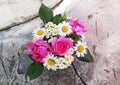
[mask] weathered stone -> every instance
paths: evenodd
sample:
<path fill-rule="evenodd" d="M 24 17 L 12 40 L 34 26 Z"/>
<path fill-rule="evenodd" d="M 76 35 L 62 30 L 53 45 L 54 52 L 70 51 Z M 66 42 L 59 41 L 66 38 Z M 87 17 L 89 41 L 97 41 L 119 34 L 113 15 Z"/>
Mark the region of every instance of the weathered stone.
<path fill-rule="evenodd" d="M 76 18 L 76 17 L 81 20 L 86 22 L 87 27 L 87 31 L 85 34 L 85 39 L 87 42 L 89 47 L 93 53 L 94 57 L 94 70 L 92 79 L 88 82 L 86 83 L 89 85 L 120 85 L 120 80 L 119 82 L 120 76 L 120 67 L 118 66 L 120 59 L 119 55 L 120 55 L 120 34 L 120 28 L 119 30 L 120 24 L 119 25 L 120 19 L 120 11 L 117 9 L 120 9 L 120 5 L 119 0 L 109 0 L 109 2 L 106 0 L 104 0 L 104 2 L 101 0 L 81 0 L 81 2 L 78 1 L 80 0 L 77 0 L 72 9 L 69 10 L 68 15 L 69 16 Z M 89 15 L 92 15 L 92 18 L 88 18 Z M 79 3 L 79 5 L 76 6 L 77 3 Z"/>
<path fill-rule="evenodd" d="M 17 24 L 19 24 L 26 21 L 34 18 L 38 16 L 38 11 L 40 7 L 41 2 L 42 2 L 47 6 L 52 8 L 53 7 L 57 5 L 55 4 L 57 4 L 62 0 L 51 0 L 53 1 L 47 0 L 42 0 L 44 1 L 40 0 L 1 0 L 0 3 L 0 22 L 1 20 L 0 26 L 0 30 L 7 28 L 8 28 Z"/>

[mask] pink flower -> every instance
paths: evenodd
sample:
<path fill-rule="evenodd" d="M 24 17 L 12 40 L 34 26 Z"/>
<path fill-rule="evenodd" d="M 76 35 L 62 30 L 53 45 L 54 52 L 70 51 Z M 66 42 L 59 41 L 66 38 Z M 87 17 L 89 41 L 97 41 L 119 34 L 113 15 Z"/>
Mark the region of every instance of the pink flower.
<path fill-rule="evenodd" d="M 56 37 L 52 39 L 52 46 L 55 54 L 58 55 L 62 56 L 66 54 L 66 52 L 70 49 L 68 48 L 73 48 L 73 42 L 68 38 L 62 37 L 58 38 Z"/>
<path fill-rule="evenodd" d="M 29 42 L 28 45 L 28 53 L 31 54 L 32 54 L 32 58 L 37 62 L 43 62 L 43 57 L 44 59 L 47 55 L 52 53 L 52 49 L 49 44 L 41 39 L 39 40 L 38 40 L 33 43 L 34 42 Z"/>
<path fill-rule="evenodd" d="M 84 22 L 80 22 L 79 20 L 75 20 L 69 19 L 67 20 L 72 27 L 72 32 L 73 30 L 72 34 L 75 33 L 78 35 L 82 35 L 82 32 L 83 34 L 86 30 L 85 31 L 85 26 Z"/>
<path fill-rule="evenodd" d="M 33 54 L 33 50 L 35 45 L 33 42 L 29 42 L 27 46 L 29 48 L 27 50 L 29 54 Z"/>

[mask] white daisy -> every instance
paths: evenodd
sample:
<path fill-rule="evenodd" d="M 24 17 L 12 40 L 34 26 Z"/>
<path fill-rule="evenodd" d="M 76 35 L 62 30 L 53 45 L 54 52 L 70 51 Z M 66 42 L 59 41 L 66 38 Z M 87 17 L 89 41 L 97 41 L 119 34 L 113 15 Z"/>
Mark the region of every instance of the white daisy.
<path fill-rule="evenodd" d="M 46 29 L 47 28 L 54 25 L 53 24 L 52 22 L 47 22 L 49 23 L 45 24 Z"/>
<path fill-rule="evenodd" d="M 65 62 L 65 58 L 58 58 L 58 63 L 59 67 L 58 65 L 59 69 L 63 69 L 67 68 L 67 66 Z"/>
<path fill-rule="evenodd" d="M 57 57 L 54 57 L 54 55 L 47 55 L 49 56 L 45 56 L 47 57 L 43 59 L 44 63 L 43 65 L 46 67 L 47 67 L 48 71 L 50 69 L 56 71 L 57 68 L 58 70 L 58 61 Z"/>
<path fill-rule="evenodd" d="M 72 48 L 70 48 L 67 53 L 69 54 L 73 54 L 74 53 L 74 49 Z"/>
<path fill-rule="evenodd" d="M 69 61 L 74 61 L 74 57 L 71 55 L 67 56 L 66 54 L 65 57 L 66 61 L 71 60 Z M 68 58 L 69 58 L 69 59 L 68 60 Z"/>
<path fill-rule="evenodd" d="M 59 69 L 66 69 L 67 67 L 67 65 L 62 63 L 60 64 L 59 65 Z"/>
<path fill-rule="evenodd" d="M 39 28 L 35 29 L 32 33 L 33 33 L 33 38 L 36 39 L 42 39 L 46 34 L 45 30 L 46 32 L 45 28 Z"/>
<path fill-rule="evenodd" d="M 52 31 L 52 35 L 58 35 L 58 29 L 57 28 Z"/>
<path fill-rule="evenodd" d="M 75 46 L 76 53 L 77 57 L 84 57 L 84 54 L 88 53 L 87 52 L 87 48 L 86 43 L 81 43 L 83 42 L 79 41 L 78 42 Z"/>
<path fill-rule="evenodd" d="M 49 22 L 45 25 L 47 32 L 46 30 L 47 36 L 47 38 L 51 37 L 52 36 L 58 35 L 58 32 L 57 25 L 51 22 Z M 48 37 L 48 36 L 49 36 L 50 37 Z"/>
<path fill-rule="evenodd" d="M 64 57 L 60 57 L 59 59 L 58 57 L 59 63 L 60 64 L 61 63 L 65 63 L 65 58 Z"/>
<path fill-rule="evenodd" d="M 70 55 L 71 56 L 66 56 L 65 58 L 61 58 L 57 59 L 59 60 L 59 69 L 63 69 L 67 68 L 71 65 L 74 60 L 74 57 Z"/>
<path fill-rule="evenodd" d="M 70 24 L 68 22 L 64 21 L 58 25 L 58 31 L 59 35 L 64 36 L 69 35 L 72 31 L 72 29 L 70 28 L 72 28 Z"/>
<path fill-rule="evenodd" d="M 47 40 L 51 35 L 51 33 L 47 28 L 46 30 L 46 36 Z"/>
<path fill-rule="evenodd" d="M 74 57 L 71 55 L 74 53 L 74 49 L 72 48 L 70 48 L 67 53 L 66 53 L 64 57 L 65 57 L 66 62 L 70 62 L 74 61 Z"/>
<path fill-rule="evenodd" d="M 67 56 L 69 55 L 65 55 L 65 64 L 66 62 L 67 66 L 70 66 L 74 60 L 74 57 L 71 55 Z"/>

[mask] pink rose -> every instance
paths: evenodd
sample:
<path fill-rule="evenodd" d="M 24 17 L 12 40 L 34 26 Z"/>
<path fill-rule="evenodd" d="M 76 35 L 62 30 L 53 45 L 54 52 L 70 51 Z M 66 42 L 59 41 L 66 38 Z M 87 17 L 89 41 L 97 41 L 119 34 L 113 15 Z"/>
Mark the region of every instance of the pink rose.
<path fill-rule="evenodd" d="M 73 42 L 68 38 L 62 37 L 58 38 L 56 37 L 52 39 L 52 46 L 55 54 L 58 55 L 62 56 L 66 54 L 66 52 L 70 49 L 68 48 L 73 48 Z"/>
<path fill-rule="evenodd" d="M 75 20 L 69 19 L 67 20 L 72 27 L 72 32 L 73 30 L 72 34 L 75 33 L 78 35 L 82 35 L 82 32 L 83 34 L 86 30 L 85 29 L 85 23 L 83 22 L 78 21 L 80 20 Z"/>
<path fill-rule="evenodd" d="M 47 55 L 52 53 L 52 49 L 49 44 L 41 39 L 39 40 L 38 40 L 34 42 L 29 42 L 28 45 L 28 53 L 31 54 L 32 54 L 33 61 L 34 60 L 37 62 L 43 62 L 43 57 L 44 59 Z"/>

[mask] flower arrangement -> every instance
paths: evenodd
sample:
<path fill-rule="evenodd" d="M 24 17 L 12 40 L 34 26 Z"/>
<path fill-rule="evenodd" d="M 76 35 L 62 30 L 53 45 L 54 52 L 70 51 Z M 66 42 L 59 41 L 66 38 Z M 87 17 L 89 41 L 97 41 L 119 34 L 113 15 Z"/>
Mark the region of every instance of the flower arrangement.
<path fill-rule="evenodd" d="M 86 44 L 83 40 L 83 35 L 85 31 L 86 33 L 85 24 L 85 23 L 80 21 L 76 19 L 76 20 L 70 18 L 66 18 L 66 17 L 64 14 L 63 16 L 60 14 L 53 16 L 53 11 L 47 7 L 43 4 L 42 4 L 39 10 L 39 17 L 40 17 L 44 24 L 44 25 L 34 30 L 32 34 L 33 34 L 33 39 L 32 41 L 28 43 L 27 48 L 27 52 L 28 50 L 29 58 L 34 62 L 28 67 L 27 74 L 28 75 L 30 80 L 34 79 L 38 77 L 42 74 L 44 68 L 46 68 L 49 70 L 57 71 L 57 70 L 61 69 L 65 69 L 71 66 L 74 60 L 74 58 L 76 58 L 81 61 L 88 62 L 92 62 L 93 60 L 93 58 L 90 53 Z"/>

